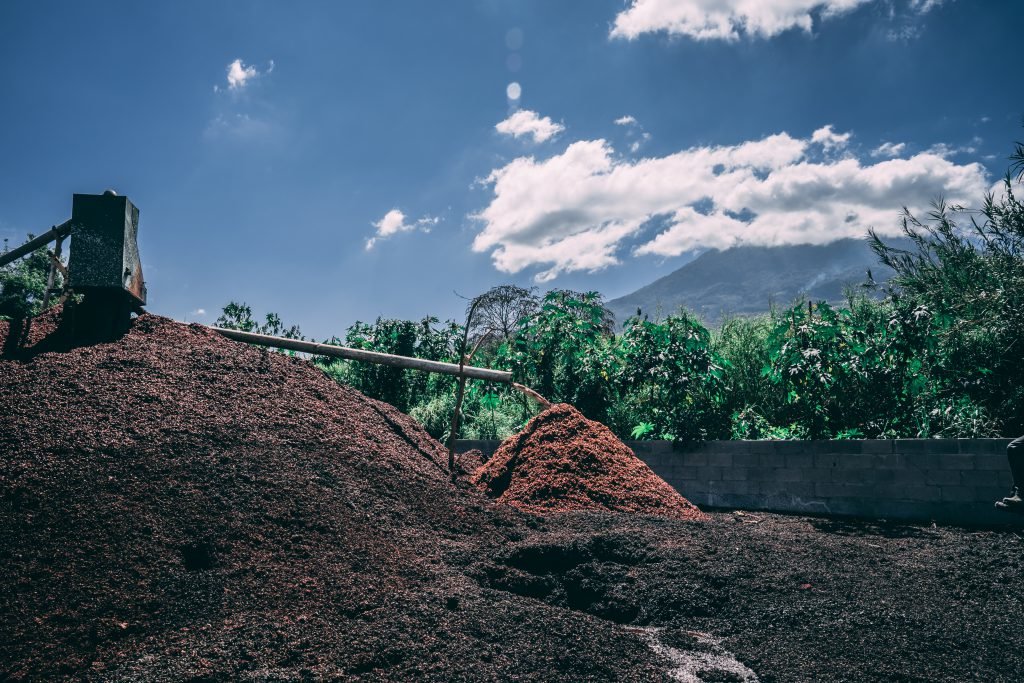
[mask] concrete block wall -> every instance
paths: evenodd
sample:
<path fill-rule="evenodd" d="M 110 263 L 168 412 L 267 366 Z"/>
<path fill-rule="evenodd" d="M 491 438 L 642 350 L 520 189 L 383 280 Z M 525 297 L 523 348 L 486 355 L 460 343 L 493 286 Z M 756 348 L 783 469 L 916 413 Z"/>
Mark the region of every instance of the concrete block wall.
<path fill-rule="evenodd" d="M 694 503 L 704 507 L 836 515 L 967 524 L 998 524 L 1017 519 L 993 510 L 993 502 L 1008 494 L 1012 481 L 1004 454 L 1009 439 L 905 439 L 891 440 L 795 441 L 714 441 L 677 449 L 669 442 L 626 442 L 655 472 Z M 500 443 L 495 441 L 460 441 L 459 452 L 478 447 L 488 458 Z"/>

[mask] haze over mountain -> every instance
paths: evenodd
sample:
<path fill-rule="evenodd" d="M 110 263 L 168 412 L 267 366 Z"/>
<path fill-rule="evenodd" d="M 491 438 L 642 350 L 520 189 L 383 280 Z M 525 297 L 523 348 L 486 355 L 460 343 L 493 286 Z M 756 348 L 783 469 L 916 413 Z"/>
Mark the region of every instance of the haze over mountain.
<path fill-rule="evenodd" d="M 845 288 L 866 282 L 866 273 L 869 268 L 876 282 L 883 283 L 892 276 L 892 271 L 879 262 L 864 240 L 844 239 L 825 245 L 802 245 L 771 247 L 747 246 L 708 251 L 675 271 L 632 293 L 608 302 L 620 325 L 639 310 L 652 319 L 661 318 L 683 307 L 699 314 L 707 324 L 718 324 L 724 315 L 748 316 L 767 312 L 772 304 L 786 306 L 799 296 L 836 303 L 843 301 Z"/>

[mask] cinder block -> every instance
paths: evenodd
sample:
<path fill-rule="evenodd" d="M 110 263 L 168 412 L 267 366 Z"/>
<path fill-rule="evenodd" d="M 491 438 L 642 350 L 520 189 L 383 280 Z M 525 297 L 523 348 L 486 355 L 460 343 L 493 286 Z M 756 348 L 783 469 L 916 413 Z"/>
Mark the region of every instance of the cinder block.
<path fill-rule="evenodd" d="M 948 470 L 970 470 L 974 469 L 974 459 L 972 455 L 958 454 L 944 454 L 939 456 L 939 467 Z"/>
<path fill-rule="evenodd" d="M 915 468 L 923 470 L 939 469 L 939 455 L 922 451 L 910 452 L 899 451 L 900 445 L 905 442 L 897 442 L 897 452 L 901 453 L 906 467 Z"/>
<path fill-rule="evenodd" d="M 860 469 L 833 469 L 831 472 L 831 481 L 837 483 L 878 484 L 894 482 L 896 477 L 897 472 L 889 469 L 862 468 Z"/>
<path fill-rule="evenodd" d="M 836 483 L 825 483 L 817 482 L 814 488 L 816 496 L 827 498 L 871 498 L 872 487 L 858 484 Z"/>
<path fill-rule="evenodd" d="M 787 453 L 785 456 L 785 466 L 788 468 L 810 468 L 814 467 L 814 456 L 809 453 Z"/>
<path fill-rule="evenodd" d="M 715 507 L 719 507 L 741 509 L 761 509 L 759 505 L 761 501 L 759 496 L 755 495 L 731 494 L 720 494 L 714 498 L 711 504 Z"/>
<path fill-rule="evenodd" d="M 689 498 L 693 495 L 703 495 L 708 493 L 711 488 L 709 482 L 699 479 L 683 482 L 668 482 L 685 497 Z"/>
<path fill-rule="evenodd" d="M 706 466 L 697 468 L 697 479 L 708 481 L 721 481 L 723 472 L 722 468 L 717 467 Z"/>
<path fill-rule="evenodd" d="M 758 482 L 742 481 L 730 481 L 723 482 L 720 490 L 724 493 L 738 494 L 743 495 L 754 495 L 760 493 L 760 488 Z"/>
<path fill-rule="evenodd" d="M 973 454 L 1000 454 L 1005 455 L 1006 449 L 1011 440 L 1009 439 L 987 438 L 989 439 L 965 439 L 959 440 L 960 453 Z"/>
<path fill-rule="evenodd" d="M 673 478 L 680 481 L 692 481 L 697 479 L 698 473 L 698 467 L 678 465 L 671 470 Z"/>
<path fill-rule="evenodd" d="M 823 467 L 829 467 L 845 469 L 853 469 L 870 468 L 875 466 L 875 460 L 874 456 L 857 453 L 848 453 L 840 454 L 824 453 L 815 455 L 815 466 L 820 468 Z"/>
<path fill-rule="evenodd" d="M 787 468 L 778 468 L 773 473 L 773 480 L 780 482 L 800 482 L 805 481 L 804 470 L 802 469 L 785 467 Z"/>
<path fill-rule="evenodd" d="M 747 481 L 749 476 L 749 469 L 744 467 L 727 467 L 722 469 L 722 479 L 725 481 Z"/>
<path fill-rule="evenodd" d="M 861 440 L 816 440 L 808 442 L 816 453 L 849 454 L 858 454 L 862 452 Z"/>
<path fill-rule="evenodd" d="M 733 466 L 742 467 L 757 467 L 760 463 L 760 455 L 756 453 L 747 452 L 733 453 Z"/>
<path fill-rule="evenodd" d="M 926 483 L 927 470 L 923 470 L 915 468 L 908 468 L 904 469 L 896 469 L 892 470 L 892 482 L 896 484 L 922 484 Z"/>
<path fill-rule="evenodd" d="M 965 486 L 988 487 L 1000 487 L 1005 481 L 1009 481 L 1011 477 L 1007 476 L 1004 478 L 1001 473 L 993 470 L 971 470 L 960 472 L 960 484 Z"/>
<path fill-rule="evenodd" d="M 723 467 L 727 468 L 733 466 L 733 454 L 726 452 L 707 452 L 707 466 Z"/>
<path fill-rule="evenodd" d="M 786 454 L 779 452 L 772 452 L 768 453 L 761 453 L 759 457 L 759 466 L 765 468 L 773 468 L 784 467 L 786 463 Z"/>
<path fill-rule="evenodd" d="M 937 486 L 929 486 L 921 484 L 908 485 L 890 484 L 885 484 L 874 487 L 877 498 L 926 503 L 937 502 L 941 500 L 941 488 Z"/>
<path fill-rule="evenodd" d="M 910 454 L 915 453 L 944 454 L 959 452 L 959 445 L 957 439 L 899 439 L 894 446 L 894 451 Z"/>
<path fill-rule="evenodd" d="M 868 454 L 890 454 L 894 452 L 894 441 L 887 439 L 881 439 L 877 440 L 864 440 L 859 442 L 861 446 L 861 452 Z"/>
<path fill-rule="evenodd" d="M 811 483 L 821 482 L 825 483 L 832 482 L 833 473 L 837 471 L 832 468 L 823 468 L 812 467 L 803 470 L 804 481 Z"/>
<path fill-rule="evenodd" d="M 880 453 L 875 455 L 876 459 L 876 467 L 890 469 L 903 469 L 908 466 L 906 458 L 903 454 L 897 453 Z"/>
<path fill-rule="evenodd" d="M 707 455 L 705 452 L 685 452 L 678 454 L 680 462 L 681 462 L 688 466 L 697 466 L 695 467 L 708 466 Z"/>
<path fill-rule="evenodd" d="M 816 448 L 815 444 L 819 442 L 800 440 L 776 440 L 768 442 L 774 445 L 774 451 L 785 455 L 807 453 L 811 453 L 815 452 Z"/>
<path fill-rule="evenodd" d="M 1001 454 L 976 454 L 972 457 L 974 458 L 975 469 L 980 470 L 1003 471 L 1008 471 L 1008 461 L 1005 452 Z"/>
<path fill-rule="evenodd" d="M 804 498 L 815 498 L 817 495 L 814 483 L 804 482 L 760 482 L 758 485 L 758 492 L 766 496 L 784 496 Z"/>
<path fill-rule="evenodd" d="M 930 485 L 953 486 L 960 485 L 960 472 L 953 470 L 930 470 L 926 472 L 925 483 Z"/>
<path fill-rule="evenodd" d="M 755 453 L 759 455 L 777 453 L 779 448 L 790 442 L 771 440 L 760 440 L 758 441 L 746 441 L 742 442 L 745 446 L 741 451 L 749 453 Z"/>
<path fill-rule="evenodd" d="M 975 502 L 977 499 L 977 492 L 975 487 L 967 486 L 942 486 L 941 491 L 942 501 L 947 502 Z"/>
<path fill-rule="evenodd" d="M 831 513 L 835 515 L 844 515 L 862 517 L 869 517 L 873 516 L 874 510 L 874 505 L 859 498 L 845 498 L 827 501 Z"/>

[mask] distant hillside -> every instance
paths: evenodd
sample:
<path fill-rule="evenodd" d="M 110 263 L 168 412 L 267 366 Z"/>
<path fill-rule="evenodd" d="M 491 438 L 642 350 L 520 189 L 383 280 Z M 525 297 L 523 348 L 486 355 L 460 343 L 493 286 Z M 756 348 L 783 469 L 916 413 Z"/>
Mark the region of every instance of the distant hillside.
<path fill-rule="evenodd" d="M 842 302 L 845 286 L 863 284 L 869 267 L 877 283 L 883 283 L 891 277 L 892 271 L 878 263 L 877 259 L 864 240 L 846 239 L 821 246 L 804 245 L 772 247 L 744 246 L 707 252 L 673 272 L 632 293 L 608 302 L 620 325 L 639 308 L 651 318 L 662 317 L 684 307 L 701 315 L 708 324 L 717 324 L 724 315 L 752 315 L 767 312 L 771 304 L 786 306 L 802 294 L 816 301 Z"/>

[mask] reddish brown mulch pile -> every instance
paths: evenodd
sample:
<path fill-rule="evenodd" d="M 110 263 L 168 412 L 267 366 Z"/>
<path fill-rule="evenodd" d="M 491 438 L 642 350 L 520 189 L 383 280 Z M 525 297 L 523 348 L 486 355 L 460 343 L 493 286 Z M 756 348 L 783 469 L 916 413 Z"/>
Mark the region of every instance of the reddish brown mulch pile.
<path fill-rule="evenodd" d="M 703 520 L 706 516 L 659 477 L 604 425 L 587 419 L 570 404 L 557 404 L 532 419 L 522 431 L 504 442 L 485 466 L 476 472 L 472 482 L 490 497 L 523 510 L 538 513 L 563 512 L 581 510 L 605 510 L 658 515 L 680 519 Z"/>
<path fill-rule="evenodd" d="M 485 464 L 485 459 L 482 451 L 476 449 L 473 449 L 457 454 L 455 460 L 455 471 L 457 479 L 465 485 L 469 485 L 475 472 Z"/>
<path fill-rule="evenodd" d="M 34 322 L 27 345 L 0 362 L 0 680 L 334 680 L 554 680 L 569 670 L 582 679 L 658 678 L 657 659 L 639 639 L 609 622 L 480 585 L 465 567 L 511 540 L 519 540 L 538 522 L 451 484 L 445 450 L 414 421 L 389 406 L 338 385 L 305 361 L 226 340 L 205 328 L 144 314 L 119 341 L 71 349 L 54 339 L 57 312 Z M 9 325 L 0 322 L 0 349 L 5 347 Z"/>

